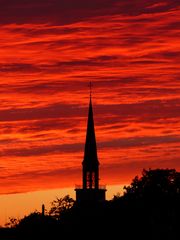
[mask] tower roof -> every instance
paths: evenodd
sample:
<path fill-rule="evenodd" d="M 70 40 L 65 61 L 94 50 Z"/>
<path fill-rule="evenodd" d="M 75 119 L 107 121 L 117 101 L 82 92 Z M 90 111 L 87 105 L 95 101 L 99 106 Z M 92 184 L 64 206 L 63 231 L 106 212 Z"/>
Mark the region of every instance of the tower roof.
<path fill-rule="evenodd" d="M 86 138 L 84 154 L 84 157 L 83 164 L 87 164 L 85 165 L 90 168 L 92 167 L 93 168 L 97 166 L 97 164 L 99 164 L 98 160 L 97 151 L 96 139 L 95 134 L 94 122 L 93 113 L 93 109 L 92 104 L 91 93 L 90 96 L 89 109 L 88 118 L 87 127 Z"/>

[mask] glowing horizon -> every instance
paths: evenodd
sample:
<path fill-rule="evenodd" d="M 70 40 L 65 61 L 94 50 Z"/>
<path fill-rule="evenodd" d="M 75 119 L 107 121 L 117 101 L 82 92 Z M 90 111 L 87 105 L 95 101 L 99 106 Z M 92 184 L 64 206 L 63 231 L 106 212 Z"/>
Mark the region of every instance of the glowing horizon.
<path fill-rule="evenodd" d="M 74 200 L 75 198 L 75 193 L 74 188 L 63 188 L 61 189 L 55 189 L 39 191 L 22 193 L 17 194 L 1 195 L 0 196 L 0 206 L 4 205 L 4 207 L 1 212 L 0 225 L 0 226 L 4 226 L 9 220 L 9 218 L 13 218 L 20 219 L 26 216 L 35 211 L 41 212 L 42 210 L 42 204 L 44 204 L 47 211 L 49 211 L 51 207 L 51 202 L 57 198 L 55 197 L 61 198 L 59 197 L 63 197 L 66 195 L 70 195 Z M 107 190 L 106 195 L 106 199 L 108 200 L 112 199 L 114 195 L 119 194 L 123 194 L 123 185 L 112 185 L 110 186 L 106 186 Z"/>

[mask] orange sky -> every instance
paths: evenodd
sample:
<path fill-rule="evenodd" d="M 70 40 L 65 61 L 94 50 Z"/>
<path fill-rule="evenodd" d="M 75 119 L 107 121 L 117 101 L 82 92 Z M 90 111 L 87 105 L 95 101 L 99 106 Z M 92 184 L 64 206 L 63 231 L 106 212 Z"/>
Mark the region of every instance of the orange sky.
<path fill-rule="evenodd" d="M 34 0 L 30 1 L 14 0 L 4 1 L 0 0 L 1 7 L 0 12 L 0 119 L 0 193 L 8 199 L 11 193 L 22 193 L 63 188 L 71 188 L 77 183 L 81 183 L 81 164 L 83 156 L 89 96 L 88 87 L 89 81 L 93 81 L 93 96 L 94 114 L 99 158 L 101 165 L 101 183 L 111 185 L 128 184 L 135 175 L 140 174 L 143 168 L 175 168 L 180 171 L 180 110 L 180 91 L 179 72 L 180 52 L 179 39 L 180 35 L 179 22 L 180 9 L 178 1 L 168 0 L 163 1 L 151 0 L 124 1 L 110 0 L 94 0 L 89 3 L 83 0 Z"/>

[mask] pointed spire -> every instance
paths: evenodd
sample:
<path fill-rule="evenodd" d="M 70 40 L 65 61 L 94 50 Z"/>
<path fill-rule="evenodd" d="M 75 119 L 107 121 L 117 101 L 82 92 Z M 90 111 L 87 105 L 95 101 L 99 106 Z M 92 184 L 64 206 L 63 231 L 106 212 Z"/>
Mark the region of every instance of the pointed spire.
<path fill-rule="evenodd" d="M 84 160 L 83 162 L 89 165 L 89 168 L 91 165 L 92 168 L 96 166 L 93 165 L 97 165 L 98 161 L 97 150 L 96 139 L 95 135 L 94 120 L 93 115 L 92 98 L 92 85 L 90 81 L 90 95 L 89 110 L 88 117 L 87 128 L 86 139 L 84 155 Z"/>
<path fill-rule="evenodd" d="M 91 101 L 92 93 L 92 82 L 90 80 L 90 86 L 89 84 L 90 90 L 90 99 Z"/>

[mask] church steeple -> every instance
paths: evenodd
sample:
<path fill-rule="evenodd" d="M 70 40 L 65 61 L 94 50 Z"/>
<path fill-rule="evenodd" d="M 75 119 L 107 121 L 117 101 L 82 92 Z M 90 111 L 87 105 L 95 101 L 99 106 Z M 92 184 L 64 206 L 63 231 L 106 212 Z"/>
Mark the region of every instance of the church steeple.
<path fill-rule="evenodd" d="M 85 144 L 84 157 L 84 162 L 91 165 L 92 164 L 96 164 L 98 162 L 97 149 L 96 140 L 94 124 L 93 112 L 92 101 L 91 96 L 90 98 L 89 109 L 87 125 L 86 140 Z"/>
<path fill-rule="evenodd" d="M 94 188 L 98 189 L 99 185 L 99 165 L 97 153 L 97 149 L 95 133 L 94 122 L 93 114 L 92 99 L 91 94 L 90 96 L 89 109 L 87 127 L 86 138 L 84 154 L 83 167 L 83 188 Z"/>
<path fill-rule="evenodd" d="M 87 124 L 87 128 L 85 145 L 84 152 L 84 158 L 82 164 L 82 186 L 76 187 L 75 189 L 76 193 L 76 197 L 77 203 L 82 204 L 88 204 L 102 202 L 106 200 L 105 195 L 106 189 L 104 186 L 100 186 L 99 183 L 99 162 L 98 160 L 97 149 L 95 131 L 93 113 L 92 99 L 91 92 L 91 83 L 90 85 L 90 93 L 89 110 Z"/>

